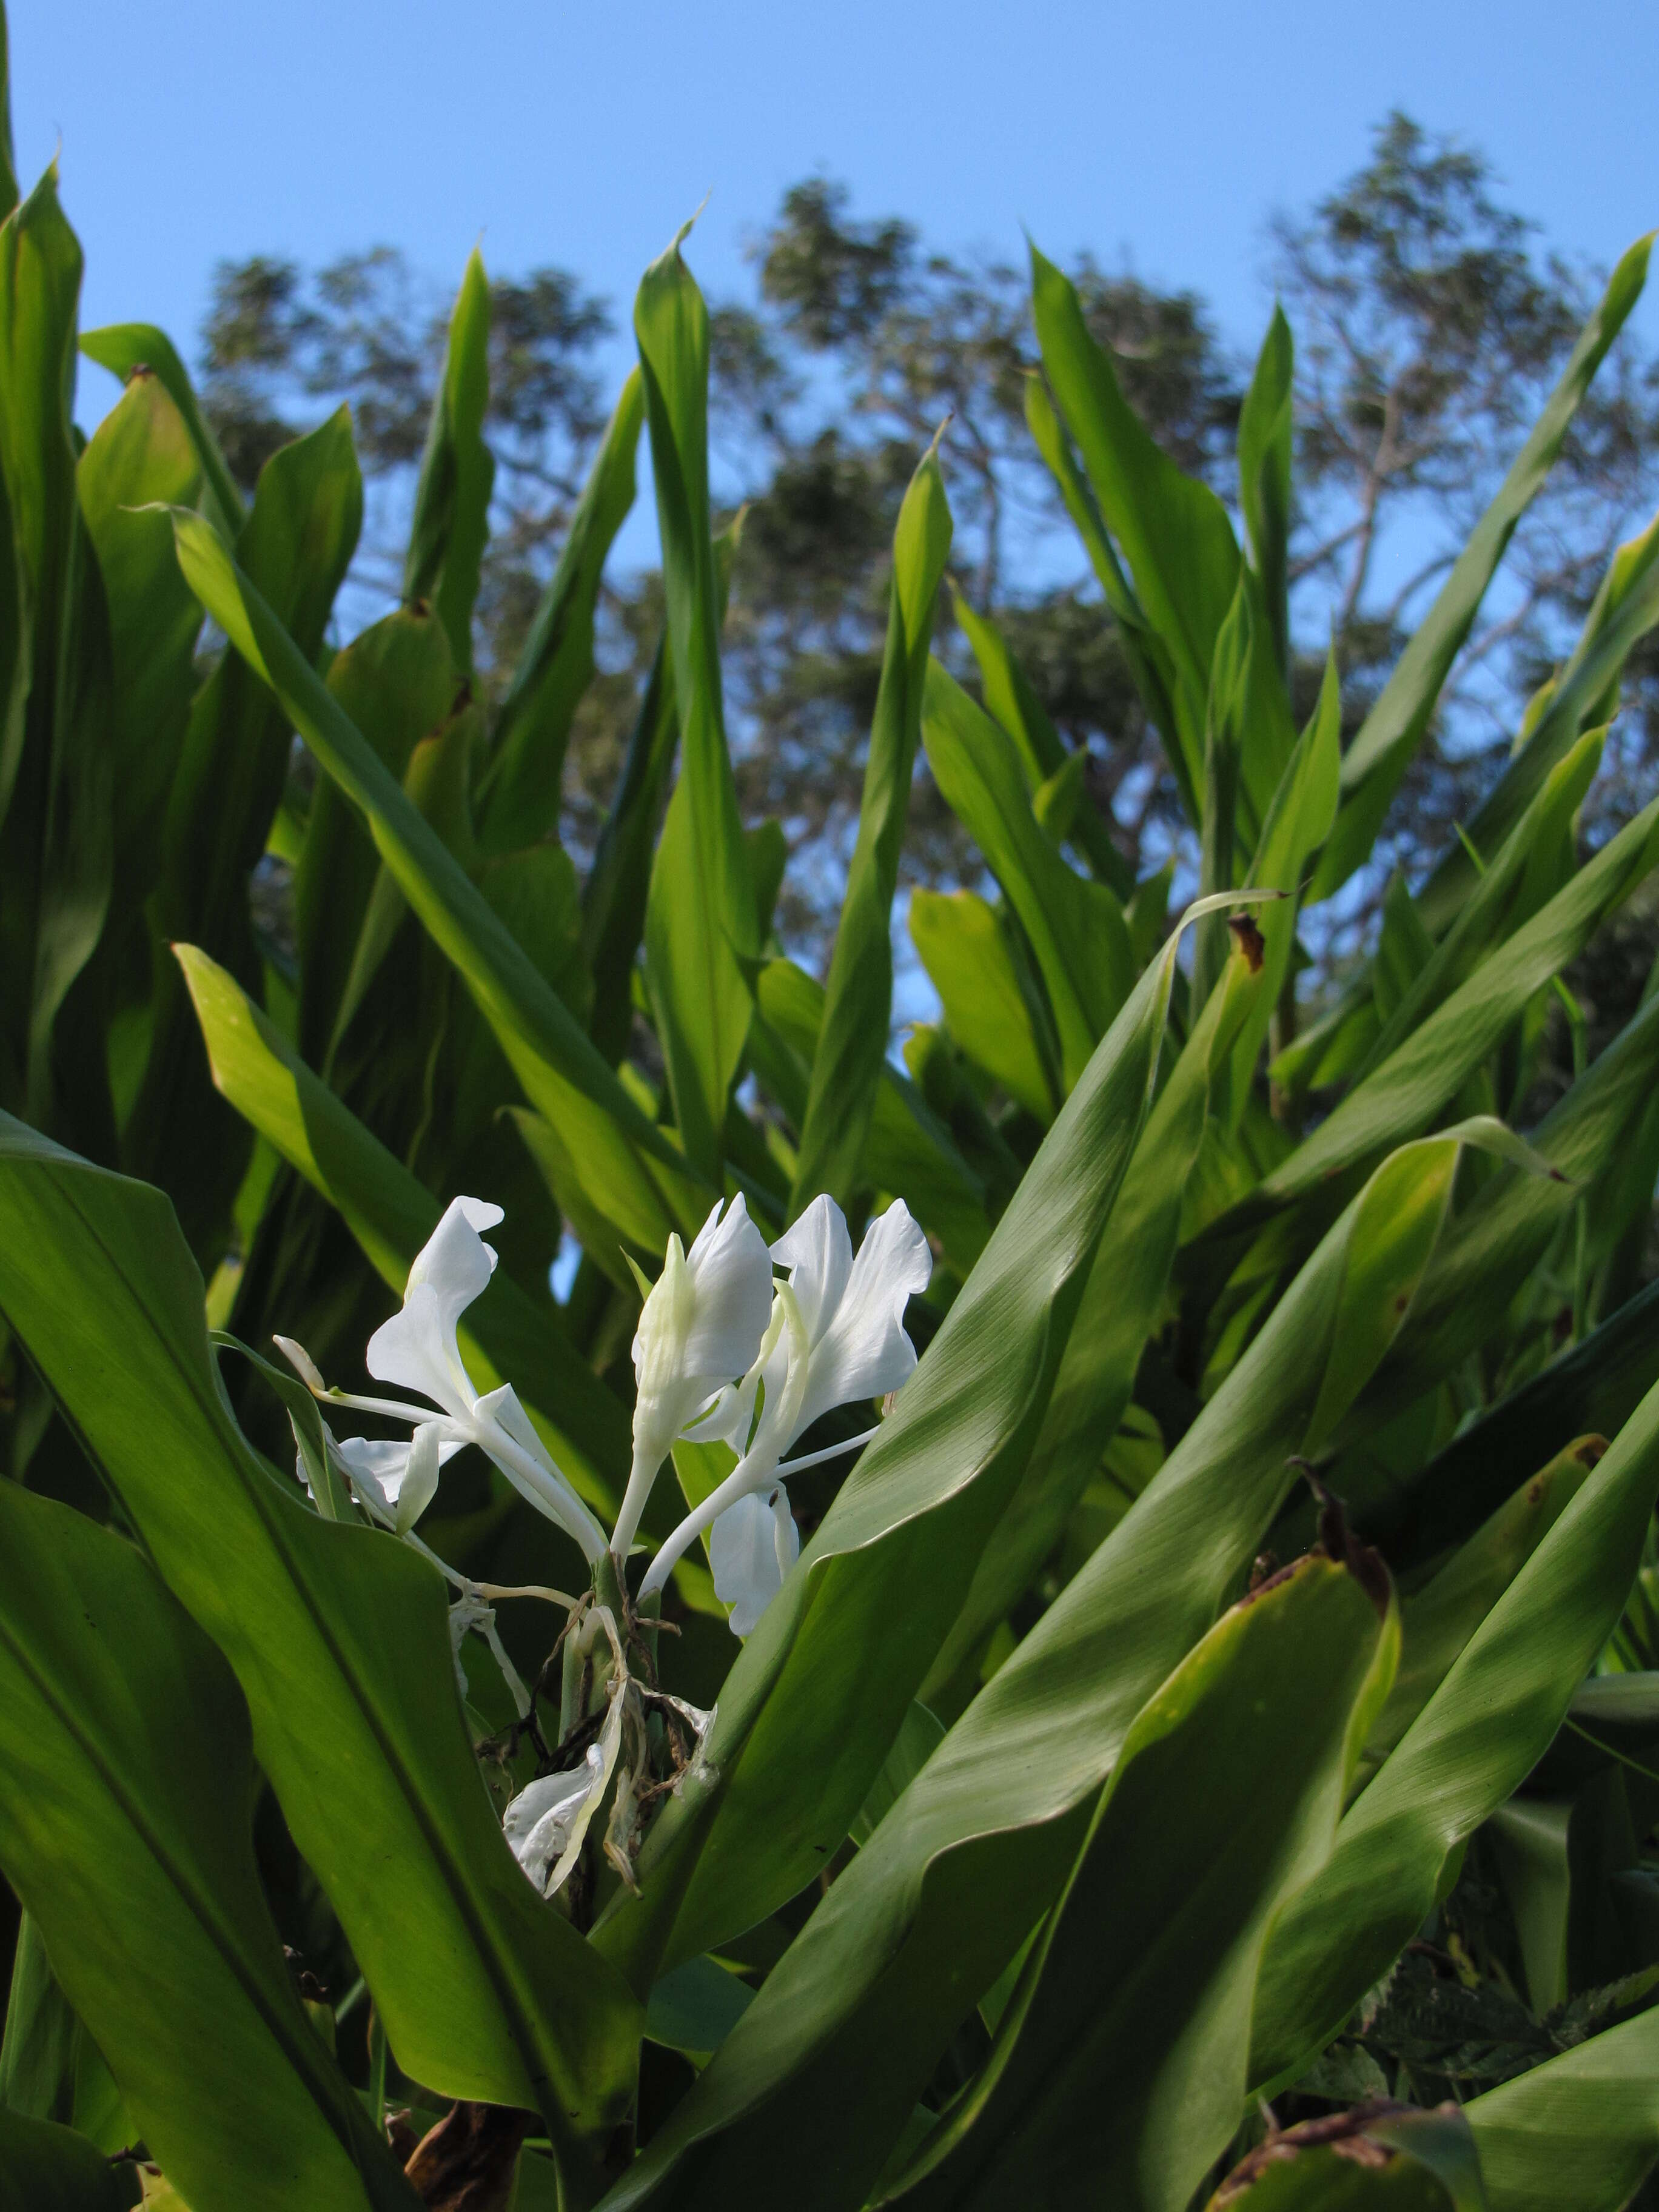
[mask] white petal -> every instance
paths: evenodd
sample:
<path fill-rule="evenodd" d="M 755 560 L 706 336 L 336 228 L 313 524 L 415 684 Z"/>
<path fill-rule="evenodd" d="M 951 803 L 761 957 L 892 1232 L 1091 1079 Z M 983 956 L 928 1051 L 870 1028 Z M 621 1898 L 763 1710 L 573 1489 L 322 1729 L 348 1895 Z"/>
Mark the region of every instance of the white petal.
<path fill-rule="evenodd" d="M 680 1433 L 694 1443 L 724 1443 L 741 1455 L 752 1429 L 760 1371 L 757 1367 L 742 1382 L 725 1386 L 708 1407 L 685 1425 Z"/>
<path fill-rule="evenodd" d="M 523 1496 L 580 1542 L 579 1523 L 586 1517 L 586 1510 L 567 1478 L 550 1458 L 511 1385 L 504 1384 L 477 1401 L 472 1425 L 475 1440 Z"/>
<path fill-rule="evenodd" d="M 916 1366 L 918 1355 L 901 1324 L 909 1297 L 925 1289 L 931 1277 L 932 1258 L 925 1235 L 901 1200 L 896 1200 L 867 1229 L 835 1314 L 814 1347 L 807 1386 L 790 1440 L 799 1436 L 825 1412 L 845 1403 L 874 1398 L 900 1387 Z"/>
<path fill-rule="evenodd" d="M 770 1248 L 775 1264 L 788 1270 L 810 1341 L 816 1343 L 829 1327 L 845 1292 L 854 1262 L 850 1238 L 842 1209 L 827 1194 L 819 1194 L 781 1239 Z"/>
<path fill-rule="evenodd" d="M 439 1428 L 434 1424 L 423 1424 L 414 1431 L 396 1503 L 395 1533 L 401 1536 L 409 1533 L 437 1492 L 441 1460 Z"/>
<path fill-rule="evenodd" d="M 775 1293 L 771 1318 L 753 1364 L 740 1382 L 723 1388 L 709 1407 L 684 1425 L 681 1432 L 696 1442 L 718 1441 L 728 1443 L 740 1457 L 749 1449 L 754 1431 L 757 1406 L 773 1407 L 786 1386 L 789 1360 L 789 1341 L 784 1302 Z"/>
<path fill-rule="evenodd" d="M 781 1577 L 786 1577 L 798 1559 L 800 1547 L 799 1532 L 791 1510 L 784 1486 L 780 1482 L 772 1493 L 771 1508 L 774 1522 L 774 1545 Z"/>
<path fill-rule="evenodd" d="M 372 1376 L 431 1400 L 443 1409 L 462 1419 L 471 1411 L 474 1395 L 459 1362 L 458 1346 L 445 1334 L 441 1297 L 432 1285 L 422 1283 L 407 1293 L 403 1307 L 374 1332 L 366 1349 L 365 1363 Z"/>
<path fill-rule="evenodd" d="M 453 1413 L 470 1411 L 476 1394 L 460 1358 L 456 1333 L 461 1314 L 488 1286 L 498 1257 L 477 1233 L 503 1218 L 500 1207 L 464 1196 L 453 1201 L 410 1268 L 403 1310 L 374 1334 L 365 1355 L 368 1370 L 376 1378 L 418 1391 Z"/>
<path fill-rule="evenodd" d="M 495 1204 L 461 1195 L 450 1203 L 432 1235 L 412 1263 L 405 1290 L 429 1282 L 446 1297 L 453 1294 L 458 1301 L 455 1310 L 458 1314 L 486 1288 L 498 1261 L 494 1249 L 483 1243 L 479 1231 L 498 1225 L 504 1218 L 503 1210 Z"/>
<path fill-rule="evenodd" d="M 552 1869 L 566 1851 L 577 1822 L 603 1780 L 604 1756 L 599 1743 L 589 1744 L 581 1766 L 535 1779 L 509 1802 L 503 1815 L 503 1832 L 515 1858 L 538 1889 L 546 1894 Z"/>
<path fill-rule="evenodd" d="M 721 1388 L 748 1374 L 770 1321 L 773 1297 L 771 1260 L 739 1194 L 722 1218 L 717 1205 L 688 1255 L 682 1255 L 678 1238 L 671 1238 L 662 1273 L 645 1301 L 632 1347 L 638 1389 L 634 1429 L 636 1467 L 654 1473 L 672 1441 Z"/>
<path fill-rule="evenodd" d="M 771 1319 L 773 1298 L 772 1265 L 764 1241 L 747 1213 L 745 1200 L 740 1193 L 718 1222 L 712 1213 L 687 1255 L 686 1266 L 696 1295 L 683 1357 L 684 1372 L 725 1382 L 748 1372 Z"/>
<path fill-rule="evenodd" d="M 400 1440 L 375 1440 L 348 1437 L 338 1441 L 337 1449 L 360 1502 L 377 1518 L 395 1527 L 402 1490 L 409 1474 L 411 1443 Z M 438 1445 L 437 1462 L 440 1468 L 464 1447 L 458 1442 L 446 1442 Z"/>
<path fill-rule="evenodd" d="M 745 1638 L 751 1634 L 799 1553 L 799 1535 L 781 1484 L 768 1493 L 755 1493 L 737 1501 L 715 1520 L 709 1533 L 709 1553 L 717 1595 L 732 1607 L 729 1624 L 736 1635 Z"/>
<path fill-rule="evenodd" d="M 476 1414 L 480 1422 L 498 1425 L 514 1443 L 550 1472 L 555 1471 L 546 1449 L 510 1384 L 505 1384 L 477 1401 Z"/>
<path fill-rule="evenodd" d="M 551 1896 L 562 1885 L 575 1863 L 587 1827 L 615 1770 L 621 1746 L 624 1706 L 629 1692 L 626 1675 L 617 1680 L 598 1741 L 588 1747 L 580 1770 L 538 1778 L 509 1804 L 503 1816 L 503 1832 L 521 1867 L 544 1895 Z"/>

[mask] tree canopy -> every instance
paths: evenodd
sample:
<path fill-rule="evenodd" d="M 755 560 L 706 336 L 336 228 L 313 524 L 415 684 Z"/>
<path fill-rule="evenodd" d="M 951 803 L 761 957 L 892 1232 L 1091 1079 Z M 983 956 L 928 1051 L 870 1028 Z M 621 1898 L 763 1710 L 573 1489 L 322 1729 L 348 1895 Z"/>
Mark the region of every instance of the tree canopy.
<path fill-rule="evenodd" d="M 881 666 L 891 530 L 917 454 L 941 428 L 956 526 L 953 581 L 969 605 L 995 616 L 1054 724 L 1087 758 L 1086 787 L 1131 866 L 1142 872 L 1182 842 L 1181 809 L 1121 647 L 1025 422 L 1025 385 L 1036 363 L 1024 270 L 938 247 L 901 216 L 858 216 L 846 186 L 822 175 L 793 185 L 751 248 L 751 295 L 713 307 L 710 437 L 726 512 L 741 511 L 724 662 L 743 810 L 785 820 L 798 858 L 780 920 L 796 943 L 819 957 L 854 827 L 860 763 Z M 1348 730 L 1360 719 L 1535 416 L 1592 300 L 1596 272 L 1547 247 L 1480 155 L 1395 112 L 1376 128 L 1368 161 L 1312 207 L 1272 218 L 1270 270 L 1294 341 L 1295 484 L 1288 557 L 1293 699 L 1310 709 L 1334 639 Z M 1464 646 L 1370 872 L 1333 942 L 1364 933 L 1390 866 L 1412 874 L 1495 778 L 1532 695 L 1570 645 L 1613 549 L 1646 515 L 1659 484 L 1659 368 L 1627 331 L 1575 421 L 1558 465 L 1508 549 L 1504 578 Z M 234 469 L 249 484 L 266 455 L 325 405 L 349 401 L 372 497 L 356 584 L 395 597 L 396 561 L 444 348 L 446 304 L 397 249 L 380 245 L 313 271 L 264 255 L 220 266 L 202 337 L 205 401 Z M 489 441 L 497 464 L 493 532 L 482 586 L 480 681 L 498 685 L 514 662 L 604 428 L 613 308 L 566 270 L 493 278 Z M 1124 392 L 1159 446 L 1237 510 L 1237 424 L 1252 364 L 1194 290 L 1163 288 L 1083 255 L 1072 267 L 1091 333 L 1110 351 Z M 578 717 L 565 836 L 589 841 L 611 790 L 662 622 L 659 580 L 639 571 L 609 577 L 602 606 L 601 678 Z M 1628 672 L 1622 750 L 1599 805 L 1616 818 L 1659 730 L 1655 659 L 1640 648 Z M 968 861 L 960 833 L 921 773 L 905 863 L 914 880 L 952 880 Z M 972 662 L 944 602 L 941 644 L 971 682 Z"/>

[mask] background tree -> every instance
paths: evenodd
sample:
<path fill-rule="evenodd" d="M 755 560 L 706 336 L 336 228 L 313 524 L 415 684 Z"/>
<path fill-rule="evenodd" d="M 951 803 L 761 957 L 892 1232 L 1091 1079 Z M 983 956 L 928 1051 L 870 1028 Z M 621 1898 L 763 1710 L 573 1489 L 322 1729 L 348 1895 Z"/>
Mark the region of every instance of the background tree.
<path fill-rule="evenodd" d="M 859 765 L 879 668 L 892 522 L 917 454 L 943 422 L 956 525 L 956 583 L 975 606 L 994 611 L 1062 735 L 1088 756 L 1090 789 L 1138 873 L 1188 848 L 1189 832 L 1115 635 L 1024 424 L 1024 379 L 1036 364 L 1023 270 L 932 249 L 907 221 L 854 217 L 845 187 L 820 176 L 793 186 L 751 248 L 754 294 L 714 310 L 713 435 L 727 510 L 745 507 L 726 635 L 726 676 L 744 807 L 786 820 L 796 856 L 781 922 L 801 951 L 821 957 L 856 809 Z M 1369 161 L 1312 209 L 1272 223 L 1273 273 L 1297 340 L 1297 462 L 1291 574 L 1297 691 L 1310 699 L 1328 637 L 1336 638 L 1350 725 L 1359 718 L 1532 422 L 1591 301 L 1595 274 L 1546 250 L 1480 155 L 1393 113 L 1378 127 Z M 1643 520 L 1659 489 L 1659 388 L 1653 362 L 1626 331 L 1574 425 L 1563 459 L 1521 528 L 1368 872 L 1332 919 L 1329 958 L 1364 940 L 1390 866 L 1412 873 L 1497 773 L 1530 693 L 1568 647 L 1613 547 Z M 262 458 L 320 404 L 349 399 L 374 494 L 357 581 L 366 593 L 395 594 L 394 562 L 442 346 L 442 298 L 384 246 L 305 276 L 293 264 L 259 257 L 219 270 L 203 337 L 207 398 L 235 468 L 250 480 Z M 604 420 L 603 345 L 614 329 L 609 307 L 565 270 L 495 281 L 489 435 L 498 459 L 497 512 L 482 600 L 483 684 L 511 664 Z M 1236 425 L 1249 368 L 1199 298 L 1084 259 L 1073 266 L 1089 320 L 1152 435 L 1234 504 Z M 607 798 L 659 627 L 658 580 L 639 572 L 612 576 L 603 603 L 604 671 L 574 732 L 565 836 L 585 846 Z M 1620 814 L 1659 735 L 1659 664 L 1646 652 L 1632 661 L 1614 772 L 1597 789 L 1602 817 Z M 951 879 L 966 848 L 921 772 L 906 863 L 914 880 Z"/>
<path fill-rule="evenodd" d="M 1297 340 L 1297 482 L 1302 499 L 1291 572 L 1304 641 L 1315 646 L 1328 625 L 1339 641 L 1348 707 L 1363 713 L 1502 477 L 1569 352 L 1594 299 L 1594 273 L 1535 249 L 1536 227 L 1499 203 L 1488 164 L 1396 112 L 1377 131 L 1371 161 L 1304 218 L 1274 222 L 1275 276 Z M 1508 548 L 1503 590 L 1492 594 L 1454 671 L 1429 740 L 1415 758 L 1379 857 L 1407 869 L 1441 843 L 1493 775 L 1512 741 L 1524 701 L 1569 647 L 1616 544 L 1647 519 L 1659 480 L 1659 392 L 1653 363 L 1626 331 L 1577 414 L 1557 467 Z M 1651 758 L 1653 661 L 1645 653 L 1632 663 L 1626 689 L 1632 702 L 1620 766 L 1596 794 L 1602 810 L 1626 811 L 1630 769 Z"/>

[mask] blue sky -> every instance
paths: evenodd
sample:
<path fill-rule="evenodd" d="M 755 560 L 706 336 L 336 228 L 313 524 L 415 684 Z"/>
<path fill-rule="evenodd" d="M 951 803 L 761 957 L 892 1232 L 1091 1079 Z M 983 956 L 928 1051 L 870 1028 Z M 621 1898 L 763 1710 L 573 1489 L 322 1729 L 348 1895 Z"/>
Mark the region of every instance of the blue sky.
<path fill-rule="evenodd" d="M 1489 155 L 1510 203 L 1540 219 L 1551 245 L 1606 264 L 1659 217 L 1659 9 L 1650 0 L 1393 0 L 1385 10 L 1273 0 L 1085 4 L 1085 0 L 842 0 L 833 8 L 726 0 L 608 8 L 561 0 L 286 0 L 280 9 L 246 1 L 11 0 L 13 105 L 20 169 L 31 179 L 61 145 L 64 198 L 88 255 L 82 321 L 158 320 L 191 358 L 214 263 L 260 251 L 316 264 L 380 241 L 400 246 L 419 272 L 448 287 L 476 240 L 498 274 L 561 264 L 617 304 L 615 380 L 624 369 L 628 308 L 640 270 L 708 194 L 689 258 L 711 295 L 745 288 L 744 250 L 791 183 L 818 169 L 848 183 L 860 215 L 904 214 L 940 247 L 1020 257 L 1024 228 L 1058 259 L 1087 246 L 1104 263 L 1206 295 L 1227 340 L 1253 349 L 1269 307 L 1265 223 L 1275 208 L 1304 208 L 1365 159 L 1371 127 L 1395 104 Z M 639 501 L 617 552 L 625 562 L 652 558 L 653 523 L 644 466 Z M 90 424 L 115 394 L 104 374 L 83 363 L 81 417 Z M 1659 283 L 1635 318 L 1650 345 L 1659 344 Z"/>
<path fill-rule="evenodd" d="M 835 9 L 733 0 L 605 8 L 563 1 L 289 0 L 283 8 L 190 0 L 149 9 L 107 0 L 22 0 L 11 9 L 14 109 L 20 167 L 32 176 L 61 142 L 64 198 L 88 252 L 83 320 L 156 319 L 190 352 L 216 260 L 264 250 L 313 261 L 384 240 L 447 283 L 477 238 L 502 274 L 554 262 L 626 305 L 640 270 L 708 191 L 690 258 L 708 291 L 743 285 L 743 250 L 790 182 L 819 167 L 849 182 L 860 213 L 903 212 L 941 246 L 1020 253 L 1023 226 L 1059 257 L 1080 248 L 1209 296 L 1228 337 L 1248 343 L 1266 316 L 1264 220 L 1275 206 L 1301 206 L 1364 158 L 1370 125 L 1393 103 L 1481 146 L 1555 245 L 1607 262 L 1659 216 L 1659 142 L 1651 112 L 1659 75 L 1659 10 L 1644 0 L 1578 0 L 1571 12 L 1533 0 L 1396 0 L 1385 10 L 1214 0 L 1186 5 L 843 0 Z M 1659 337 L 1659 302 L 1639 310 L 1649 338 Z M 97 381 L 84 386 L 82 415 L 101 412 Z"/>

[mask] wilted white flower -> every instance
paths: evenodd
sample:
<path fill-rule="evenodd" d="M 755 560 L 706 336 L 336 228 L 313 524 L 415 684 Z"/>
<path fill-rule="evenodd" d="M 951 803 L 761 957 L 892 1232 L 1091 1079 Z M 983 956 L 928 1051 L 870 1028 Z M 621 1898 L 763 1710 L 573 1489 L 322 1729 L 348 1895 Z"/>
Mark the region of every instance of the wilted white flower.
<path fill-rule="evenodd" d="M 599 1741 L 589 1744 L 580 1766 L 536 1778 L 513 1799 L 503 1814 L 503 1832 L 514 1855 L 529 1879 L 544 1895 L 551 1895 L 563 1878 L 559 1869 L 568 1856 L 574 1864 L 573 1843 L 578 1850 L 605 1780 L 605 1758 Z"/>
<path fill-rule="evenodd" d="M 488 1646 L 515 1704 L 520 1720 L 527 1719 L 532 1710 L 532 1698 L 500 1639 L 494 1608 L 476 1585 L 429 1553 L 434 1564 L 458 1586 L 460 1594 L 449 1607 L 449 1630 L 458 1686 L 464 1700 L 469 1693 L 469 1686 L 461 1656 L 464 1641 L 469 1632 L 478 1634 Z"/>
<path fill-rule="evenodd" d="M 639 1709 L 637 1686 L 632 1680 L 613 1617 L 601 1607 L 596 1615 L 611 1643 L 615 1660 L 605 1715 L 596 1740 L 586 1747 L 580 1766 L 537 1778 L 509 1802 L 503 1815 L 503 1833 L 521 1868 L 544 1896 L 555 1894 L 576 1863 L 589 1823 L 600 1806 L 617 1765 L 625 1721 L 631 1710 L 637 1725 Z"/>

